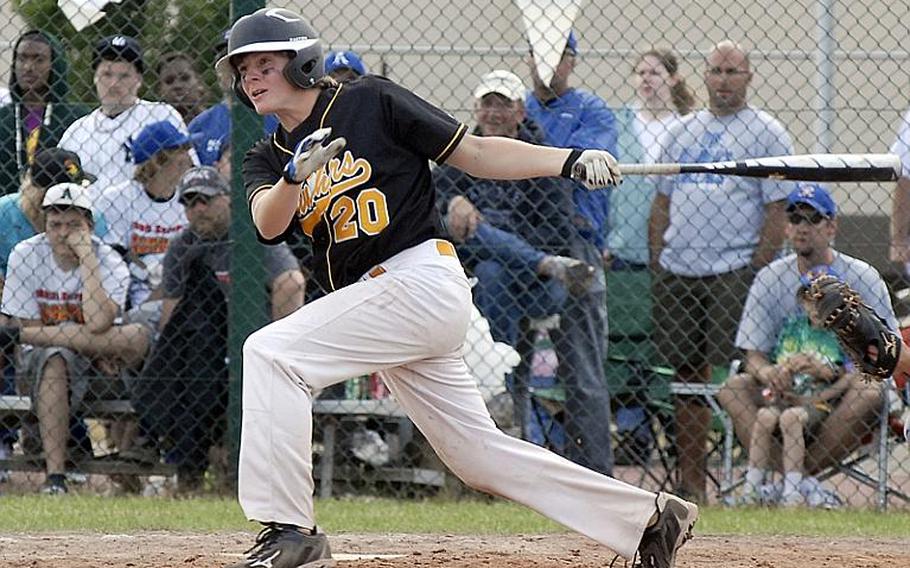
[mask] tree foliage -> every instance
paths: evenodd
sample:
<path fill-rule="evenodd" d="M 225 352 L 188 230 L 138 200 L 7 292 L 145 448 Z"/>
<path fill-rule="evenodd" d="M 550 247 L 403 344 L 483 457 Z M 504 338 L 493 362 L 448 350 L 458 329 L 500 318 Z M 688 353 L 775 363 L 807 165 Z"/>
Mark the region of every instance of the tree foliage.
<path fill-rule="evenodd" d="M 31 28 L 39 28 L 59 38 L 67 50 L 70 61 L 70 81 L 75 97 L 90 104 L 95 101 L 91 70 L 92 46 L 102 37 L 117 34 L 129 35 L 138 39 L 143 47 L 146 69 L 142 94 L 144 98 L 155 99 L 154 91 L 157 63 L 161 55 L 173 51 L 183 51 L 190 54 L 196 62 L 196 67 L 210 88 L 214 100 L 219 92 L 213 67 L 216 47 L 229 23 L 230 0 L 123 0 L 118 4 L 107 4 L 104 17 L 78 33 L 57 4 L 57 0 L 13 0 L 14 7 Z"/>

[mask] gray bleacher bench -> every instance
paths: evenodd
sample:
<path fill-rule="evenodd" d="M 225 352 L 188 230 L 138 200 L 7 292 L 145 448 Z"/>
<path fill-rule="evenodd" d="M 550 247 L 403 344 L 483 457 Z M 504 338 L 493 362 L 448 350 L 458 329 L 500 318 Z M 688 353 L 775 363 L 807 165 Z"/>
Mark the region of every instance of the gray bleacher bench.
<path fill-rule="evenodd" d="M 402 447 L 409 440 L 412 425 L 406 415 L 392 399 L 376 400 L 315 400 L 313 405 L 314 417 L 314 426 L 322 431 L 322 452 L 318 467 L 314 472 L 314 476 L 319 482 L 319 496 L 327 498 L 332 496 L 333 480 L 352 480 L 394 482 L 440 487 L 445 485 L 445 472 L 437 470 L 407 467 L 381 467 L 364 470 L 360 468 L 335 466 L 337 429 L 341 421 L 350 418 L 374 418 L 385 423 L 392 421 L 399 422 L 403 435 L 398 446 Z M 169 475 L 176 473 L 176 467 L 170 464 L 145 465 L 118 459 L 114 455 L 79 461 L 77 465 L 81 472 L 90 474 Z M 88 403 L 84 417 L 104 419 L 127 417 L 136 414 L 129 400 L 101 400 Z M 23 415 L 31 412 L 31 401 L 29 396 L 1 395 L 0 400 L 0 424 L 13 427 Z M 0 461 L 0 470 L 28 471 L 39 472 L 44 471 L 43 460 L 30 456 L 15 455 Z"/>

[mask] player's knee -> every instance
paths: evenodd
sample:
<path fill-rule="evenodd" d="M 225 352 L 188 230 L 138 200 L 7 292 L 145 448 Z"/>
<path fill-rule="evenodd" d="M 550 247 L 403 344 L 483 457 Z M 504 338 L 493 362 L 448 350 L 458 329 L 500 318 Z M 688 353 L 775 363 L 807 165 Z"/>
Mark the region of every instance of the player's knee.
<path fill-rule="evenodd" d="M 752 379 L 750 375 L 743 373 L 728 377 L 723 386 L 717 393 L 717 399 L 721 406 L 726 408 L 739 401 L 745 400 L 750 396 L 750 392 L 753 387 Z"/>
<path fill-rule="evenodd" d="M 243 343 L 242 353 L 245 360 L 256 358 L 260 358 L 264 356 L 270 351 L 274 351 L 273 345 L 270 348 L 271 342 L 266 339 L 266 334 L 259 330 L 249 335 Z"/>
<path fill-rule="evenodd" d="M 782 430 L 801 429 L 808 420 L 808 415 L 805 409 L 801 407 L 792 407 L 783 411 L 780 417 L 780 422 Z"/>

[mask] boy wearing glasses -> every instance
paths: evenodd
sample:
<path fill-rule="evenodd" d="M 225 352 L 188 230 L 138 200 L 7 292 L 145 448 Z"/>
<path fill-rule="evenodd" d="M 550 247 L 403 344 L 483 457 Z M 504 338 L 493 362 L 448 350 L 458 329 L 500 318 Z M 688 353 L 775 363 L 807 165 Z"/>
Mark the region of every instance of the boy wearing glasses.
<path fill-rule="evenodd" d="M 732 418 L 739 439 L 744 447 L 752 449 L 756 444 L 754 425 L 772 414 L 763 408 L 768 404 L 762 393 L 766 392 L 769 398 L 785 396 L 798 388 L 799 374 L 807 373 L 835 383 L 844 370 L 835 356 L 788 358 L 780 355 L 794 346 L 782 345 L 781 338 L 791 332 L 795 321 L 806 319 L 807 313 L 794 291 L 799 290 L 821 266 L 860 292 L 864 300 L 896 331 L 897 325 L 886 285 L 875 268 L 863 261 L 838 252 L 831 246 L 837 231 L 836 205 L 828 191 L 819 184 L 800 184 L 787 196 L 786 207 L 787 218 L 786 233 L 794 252 L 775 261 L 757 273 L 747 298 L 736 338 L 736 345 L 746 353 L 744 373 L 729 378 L 717 398 Z M 823 416 L 815 416 L 822 421 L 809 439 L 800 460 L 800 454 L 782 456 L 786 503 L 799 504 L 802 497 L 793 493 L 804 475 L 809 475 L 835 463 L 859 445 L 861 440 L 871 429 L 881 405 L 881 384 L 852 380 L 837 386 L 847 388 L 838 404 L 828 403 L 834 408 Z M 767 441 L 759 460 L 752 464 L 746 475 L 747 486 L 754 487 L 760 485 L 766 469 L 778 462 L 778 443 Z M 803 430 L 810 426 L 812 415 L 803 415 L 790 426 Z M 832 365 L 819 364 L 825 357 Z"/>

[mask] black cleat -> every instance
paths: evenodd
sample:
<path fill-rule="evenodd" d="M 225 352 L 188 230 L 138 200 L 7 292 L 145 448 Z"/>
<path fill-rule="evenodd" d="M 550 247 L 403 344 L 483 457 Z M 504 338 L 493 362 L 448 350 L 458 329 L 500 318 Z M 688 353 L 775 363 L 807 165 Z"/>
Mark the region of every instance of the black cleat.
<path fill-rule="evenodd" d="M 688 540 L 692 537 L 692 530 L 698 518 L 698 509 L 697 505 L 665 492 L 659 492 L 656 503 L 659 515 L 656 523 L 644 531 L 638 550 L 639 562 L 636 566 L 643 568 L 673 568 L 677 551 Z"/>
<path fill-rule="evenodd" d="M 269 523 L 257 536 L 255 545 L 247 551 L 248 557 L 243 561 L 229 566 L 226 568 L 330 568 L 334 566 L 327 537 L 322 533 L 310 532 L 295 526 Z"/>

